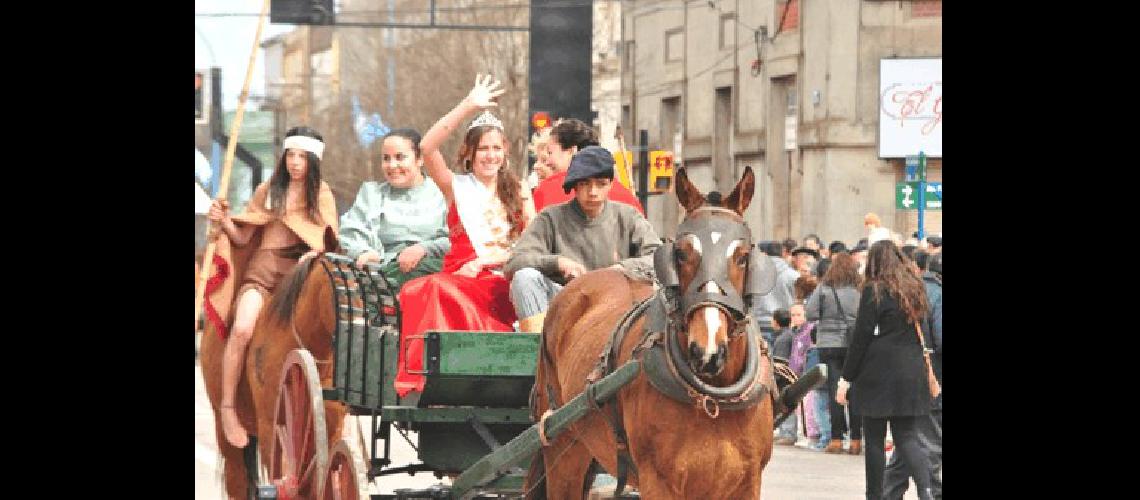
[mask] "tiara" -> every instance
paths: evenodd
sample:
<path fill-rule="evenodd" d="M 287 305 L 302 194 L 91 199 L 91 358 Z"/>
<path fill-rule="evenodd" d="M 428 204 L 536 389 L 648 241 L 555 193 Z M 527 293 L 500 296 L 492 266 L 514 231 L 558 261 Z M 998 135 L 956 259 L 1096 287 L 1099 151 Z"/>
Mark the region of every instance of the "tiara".
<path fill-rule="evenodd" d="M 484 111 L 472 121 L 467 130 L 480 126 L 489 126 L 504 130 L 502 122 L 488 111 Z"/>

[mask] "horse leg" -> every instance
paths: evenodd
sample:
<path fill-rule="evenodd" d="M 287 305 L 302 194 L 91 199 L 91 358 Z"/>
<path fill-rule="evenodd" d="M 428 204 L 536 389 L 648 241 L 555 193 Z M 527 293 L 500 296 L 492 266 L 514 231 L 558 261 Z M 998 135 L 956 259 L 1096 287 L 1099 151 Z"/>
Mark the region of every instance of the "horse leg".
<path fill-rule="evenodd" d="M 225 436 L 224 440 L 235 447 L 242 448 L 248 444 L 248 435 L 237 414 L 234 404 L 237 387 L 245 360 L 246 349 L 252 336 L 253 330 L 263 302 L 262 296 L 254 289 L 247 289 L 240 297 L 235 315 L 235 319 L 230 338 L 227 340 L 223 356 L 223 393 L 219 411 L 220 423 Z"/>
<path fill-rule="evenodd" d="M 330 447 L 335 446 L 335 443 L 344 435 L 344 426 L 346 422 L 347 406 L 341 403 L 333 401 L 326 401 L 324 405 L 326 414 L 325 419 L 327 430 L 327 441 Z M 349 444 L 354 448 L 358 447 L 358 443 L 350 442 Z M 357 423 L 354 420 L 353 424 Z"/>
<path fill-rule="evenodd" d="M 638 480 L 638 491 L 641 498 L 666 500 L 671 499 L 682 499 L 683 497 L 679 492 L 669 488 L 669 481 L 665 478 L 661 477 L 656 470 L 650 470 L 646 466 L 638 470 L 639 475 Z M 759 495 L 757 494 L 753 496 L 739 497 L 740 498 L 758 499 Z M 723 492 L 708 492 L 711 495 L 723 494 Z"/>
<path fill-rule="evenodd" d="M 543 451 L 543 460 L 546 472 L 545 485 L 548 500 L 580 500 L 586 497 L 587 490 L 586 477 L 590 469 L 592 457 L 588 448 L 569 433 L 559 436 L 548 448 Z"/>
<path fill-rule="evenodd" d="M 534 456 L 528 468 L 523 487 L 524 495 L 523 500 L 543 500 L 547 499 L 545 476 L 546 475 L 545 458 L 542 450 L 534 455 Z"/>
<path fill-rule="evenodd" d="M 218 443 L 218 448 L 222 456 L 224 480 L 224 485 L 227 496 L 232 499 L 243 499 L 247 498 L 249 487 L 246 468 L 243 458 L 243 449 L 234 447 L 225 442 L 224 433 L 219 427 L 216 431 Z"/>

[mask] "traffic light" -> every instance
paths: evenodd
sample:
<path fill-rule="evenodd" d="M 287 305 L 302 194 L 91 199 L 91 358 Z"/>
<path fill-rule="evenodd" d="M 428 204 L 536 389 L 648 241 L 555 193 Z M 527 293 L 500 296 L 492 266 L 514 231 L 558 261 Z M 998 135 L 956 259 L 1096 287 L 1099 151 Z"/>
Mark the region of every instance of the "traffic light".
<path fill-rule="evenodd" d="M 334 0 L 271 0 L 270 11 L 270 23 L 281 24 L 312 25 L 331 25 L 335 24 Z"/>
<path fill-rule="evenodd" d="M 197 121 L 203 119 L 203 96 L 204 76 L 201 71 L 196 71 L 195 75 L 196 79 L 195 86 L 195 120 Z"/>
<path fill-rule="evenodd" d="M 210 117 L 212 91 L 211 86 L 212 84 L 211 75 L 208 70 L 196 69 L 195 72 L 195 125 L 209 125 Z"/>
<path fill-rule="evenodd" d="M 674 172 L 673 171 L 673 152 L 669 151 L 651 151 L 649 154 L 649 191 L 657 193 L 667 192 L 671 189 Z"/>

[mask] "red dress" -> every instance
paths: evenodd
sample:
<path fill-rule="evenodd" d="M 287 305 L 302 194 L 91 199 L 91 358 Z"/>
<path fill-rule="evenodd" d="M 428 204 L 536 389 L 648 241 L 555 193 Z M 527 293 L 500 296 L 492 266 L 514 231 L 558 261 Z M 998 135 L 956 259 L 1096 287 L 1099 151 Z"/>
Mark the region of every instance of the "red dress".
<path fill-rule="evenodd" d="M 514 330 L 512 323 L 518 320 L 509 296 L 509 282 L 503 277 L 485 269 L 474 278 L 452 274 L 477 256 L 453 202 L 446 220 L 450 231 L 451 250 L 444 258 L 441 272 L 414 279 L 405 283 L 399 294 L 399 302 L 402 310 L 401 355 L 398 359 L 395 387 L 401 398 L 411 391 L 422 391 L 425 382 L 424 375 L 408 373 L 408 369 L 423 370 L 423 339 L 408 336 L 421 335 L 430 330 L 443 331 L 486 331 L 509 332 Z"/>

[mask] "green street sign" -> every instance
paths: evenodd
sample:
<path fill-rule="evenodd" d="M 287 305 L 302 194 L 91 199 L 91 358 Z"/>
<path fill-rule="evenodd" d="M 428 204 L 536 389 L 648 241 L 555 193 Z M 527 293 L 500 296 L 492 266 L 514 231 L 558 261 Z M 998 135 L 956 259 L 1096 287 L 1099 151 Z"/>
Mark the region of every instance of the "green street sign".
<path fill-rule="evenodd" d="M 919 182 L 901 182 L 896 184 L 895 194 L 896 200 L 896 209 L 905 210 L 914 210 L 918 208 L 919 192 L 918 194 Z M 925 210 L 942 210 L 942 187 L 941 182 L 926 182 Z"/>

